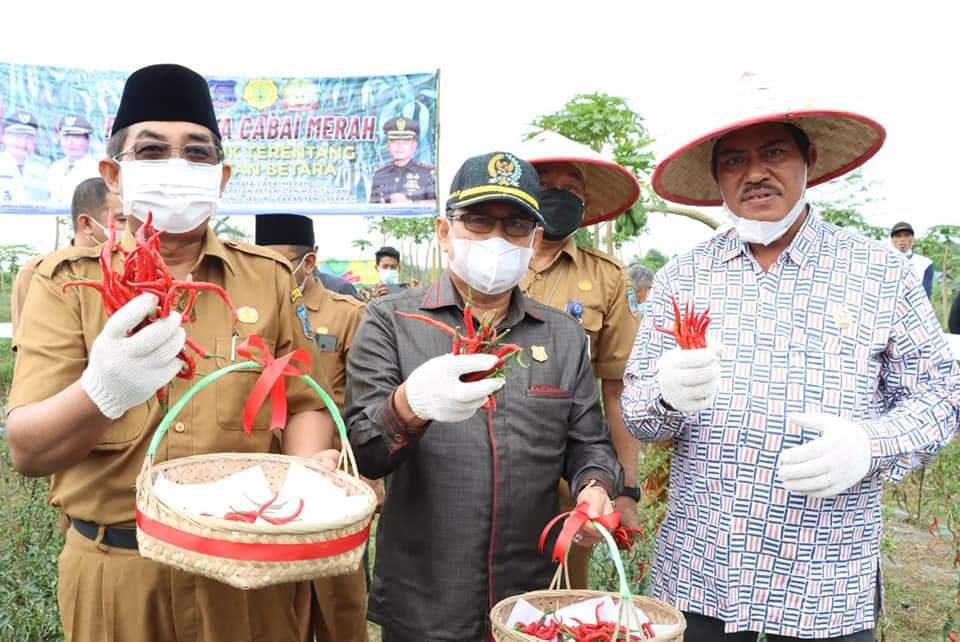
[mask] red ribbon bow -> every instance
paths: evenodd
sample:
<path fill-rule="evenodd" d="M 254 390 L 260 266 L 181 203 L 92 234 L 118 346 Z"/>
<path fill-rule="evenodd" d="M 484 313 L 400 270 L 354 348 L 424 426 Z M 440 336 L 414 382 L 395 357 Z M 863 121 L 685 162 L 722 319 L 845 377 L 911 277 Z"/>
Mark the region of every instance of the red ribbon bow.
<path fill-rule="evenodd" d="M 244 432 L 248 437 L 251 433 L 256 415 L 269 393 L 271 400 L 271 413 L 270 430 L 284 430 L 287 419 L 287 397 L 284 376 L 301 376 L 311 370 L 312 358 L 307 350 L 300 348 L 275 359 L 262 339 L 256 335 L 250 335 L 237 348 L 238 354 L 264 367 L 245 403 L 242 423 Z M 296 368 L 291 362 L 299 363 L 303 369 Z"/>
<path fill-rule="evenodd" d="M 571 544 L 574 536 L 586 522 L 591 521 L 601 525 L 610 531 L 616 530 L 620 522 L 620 511 L 615 511 L 609 514 L 597 517 L 590 517 L 587 511 L 589 505 L 585 502 L 581 502 L 574 510 L 562 513 L 554 518 L 544 527 L 539 540 L 539 549 L 542 554 L 544 550 L 547 537 L 553 526 L 562 519 L 567 519 L 556 541 L 552 554 L 552 561 L 562 563 Z"/>

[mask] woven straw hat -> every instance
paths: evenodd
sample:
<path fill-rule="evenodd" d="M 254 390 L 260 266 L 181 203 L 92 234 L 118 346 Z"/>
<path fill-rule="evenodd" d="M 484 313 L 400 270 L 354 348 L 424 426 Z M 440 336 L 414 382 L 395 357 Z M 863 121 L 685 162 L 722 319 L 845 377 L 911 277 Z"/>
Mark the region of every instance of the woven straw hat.
<path fill-rule="evenodd" d="M 708 132 L 683 146 L 658 164 L 652 179 L 653 188 L 663 198 L 682 204 L 712 206 L 722 204 L 722 197 L 711 173 L 711 157 L 714 144 L 722 135 L 753 125 L 771 122 L 791 123 L 803 130 L 817 150 L 817 161 L 808 174 L 808 187 L 818 185 L 859 167 L 880 149 L 886 137 L 885 129 L 872 119 L 851 112 L 820 109 L 779 92 L 751 74 L 744 74 L 736 90 L 737 95 L 728 103 L 735 111 L 714 120 L 716 126 L 708 128 Z"/>
<path fill-rule="evenodd" d="M 626 168 L 605 158 L 587 146 L 574 141 L 552 131 L 547 130 L 539 133 L 516 149 L 519 156 L 534 165 L 563 162 L 575 165 L 584 174 L 586 195 L 588 201 L 581 227 L 587 226 L 616 217 L 630 208 L 640 195 L 640 187 L 637 178 Z"/>

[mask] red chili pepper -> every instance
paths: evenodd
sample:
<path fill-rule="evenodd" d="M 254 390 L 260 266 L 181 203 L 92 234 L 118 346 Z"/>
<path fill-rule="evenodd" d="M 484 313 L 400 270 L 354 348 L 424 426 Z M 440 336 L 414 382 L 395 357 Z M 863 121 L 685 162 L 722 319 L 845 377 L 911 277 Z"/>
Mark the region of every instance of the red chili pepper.
<path fill-rule="evenodd" d="M 706 332 L 711 320 L 709 316 L 709 307 L 703 313 L 695 314 L 692 302 L 687 303 L 684 313 L 682 314 L 675 297 L 671 297 L 674 314 L 673 331 L 657 326 L 656 330 L 673 336 L 681 349 L 697 349 L 706 348 Z"/>
<path fill-rule="evenodd" d="M 280 525 L 286 524 L 295 520 L 299 516 L 303 509 L 304 505 L 304 500 L 299 498 L 297 507 L 291 515 L 283 517 L 274 517 L 261 513 L 260 517 L 271 524 Z"/>
<path fill-rule="evenodd" d="M 183 323 L 190 323 L 194 303 L 199 291 L 211 291 L 218 295 L 229 308 L 236 323 L 236 308 L 229 296 L 220 286 L 210 283 L 174 280 L 160 252 L 160 233 L 152 225 L 152 214 L 148 213 L 147 218 L 135 235 L 136 247 L 128 252 L 117 242 L 115 220 L 110 216 L 108 227 L 108 238 L 100 250 L 99 261 L 102 275 L 100 281 L 71 281 L 63 285 L 64 291 L 72 287 L 91 287 L 100 293 L 106 313 L 110 316 L 135 297 L 144 293 L 155 294 L 160 304 L 159 313 L 146 319 L 132 331 L 135 332 L 157 319 L 168 315 L 175 301 L 186 293 L 186 302 L 183 309 Z M 206 353 L 194 340 L 188 340 L 184 349 L 177 355 L 185 364 L 178 377 L 186 379 L 192 378 L 196 371 L 195 360 L 185 349 L 192 350 L 202 357 L 207 357 Z M 118 272 L 113 266 L 113 254 L 119 252 L 123 271 Z M 164 402 L 167 390 L 161 389 L 156 392 L 157 399 Z"/>
<path fill-rule="evenodd" d="M 442 331 L 449 336 L 454 337 L 456 333 L 454 328 L 451 326 L 425 315 L 400 312 L 395 313 L 399 316 L 420 321 Z"/>

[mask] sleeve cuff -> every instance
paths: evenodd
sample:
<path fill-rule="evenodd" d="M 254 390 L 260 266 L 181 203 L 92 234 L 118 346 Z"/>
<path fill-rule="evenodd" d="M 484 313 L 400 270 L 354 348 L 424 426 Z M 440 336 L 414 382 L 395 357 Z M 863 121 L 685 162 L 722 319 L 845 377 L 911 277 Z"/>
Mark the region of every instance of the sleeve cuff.
<path fill-rule="evenodd" d="M 383 403 L 376 413 L 375 422 L 379 426 L 387 444 L 388 450 L 392 454 L 409 445 L 413 441 L 418 440 L 429 426 L 429 422 L 421 428 L 413 429 L 406 425 L 401 419 L 396 409 L 395 400 L 396 389 L 394 390 Z"/>

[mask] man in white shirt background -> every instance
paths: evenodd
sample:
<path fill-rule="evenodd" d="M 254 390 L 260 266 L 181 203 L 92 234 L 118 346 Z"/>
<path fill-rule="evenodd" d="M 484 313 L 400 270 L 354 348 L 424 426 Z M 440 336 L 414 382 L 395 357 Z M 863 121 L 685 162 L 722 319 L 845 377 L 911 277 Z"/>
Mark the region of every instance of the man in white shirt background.
<path fill-rule="evenodd" d="M 928 299 L 931 297 L 934 272 L 933 262 L 928 258 L 913 252 L 915 236 L 912 226 L 906 222 L 898 222 L 891 228 L 890 235 L 891 244 L 897 250 L 905 255 L 916 277 L 921 280 Z"/>
<path fill-rule="evenodd" d="M 55 135 L 65 156 L 52 163 L 48 172 L 48 186 L 52 200 L 56 203 L 70 203 L 72 196 L 77 185 L 85 179 L 99 176 L 97 162 L 90 153 L 90 136 L 92 132 L 92 126 L 83 116 L 74 114 L 65 116 L 60 119 Z"/>

